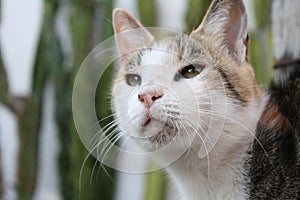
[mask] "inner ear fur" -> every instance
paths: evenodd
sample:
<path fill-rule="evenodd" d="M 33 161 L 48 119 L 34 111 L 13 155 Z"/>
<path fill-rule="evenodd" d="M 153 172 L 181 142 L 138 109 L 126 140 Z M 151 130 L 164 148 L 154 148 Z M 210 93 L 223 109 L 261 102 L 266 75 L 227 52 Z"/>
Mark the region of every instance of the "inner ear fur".
<path fill-rule="evenodd" d="M 207 35 L 211 36 L 216 40 L 211 42 L 217 43 L 218 47 L 228 52 L 231 57 L 240 65 L 247 59 L 248 40 L 247 29 L 247 17 L 246 10 L 244 4 L 242 0 L 213 0 L 201 24 L 196 30 L 191 33 L 191 36 L 195 37 L 199 37 L 201 35 Z"/>
<path fill-rule="evenodd" d="M 113 10 L 113 24 L 115 35 L 116 42 L 117 44 L 118 50 L 121 56 L 124 56 L 129 53 L 138 49 L 140 49 L 149 45 L 154 41 L 154 38 L 149 31 L 144 28 L 139 21 L 126 11 L 122 9 L 118 8 Z"/>

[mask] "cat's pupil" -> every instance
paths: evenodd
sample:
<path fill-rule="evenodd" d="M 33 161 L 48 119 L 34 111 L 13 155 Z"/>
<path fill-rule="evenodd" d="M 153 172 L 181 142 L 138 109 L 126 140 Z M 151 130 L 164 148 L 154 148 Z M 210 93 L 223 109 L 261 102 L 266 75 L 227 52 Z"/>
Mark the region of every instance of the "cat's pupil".
<path fill-rule="evenodd" d="M 128 74 L 125 76 L 126 82 L 129 86 L 136 86 L 141 84 L 141 79 L 140 75 L 136 74 Z"/>
<path fill-rule="evenodd" d="M 188 79 L 193 78 L 200 74 L 200 73 L 203 69 L 204 67 L 201 65 L 197 65 L 193 64 L 195 65 L 189 65 L 183 68 L 180 73 L 184 78 Z"/>

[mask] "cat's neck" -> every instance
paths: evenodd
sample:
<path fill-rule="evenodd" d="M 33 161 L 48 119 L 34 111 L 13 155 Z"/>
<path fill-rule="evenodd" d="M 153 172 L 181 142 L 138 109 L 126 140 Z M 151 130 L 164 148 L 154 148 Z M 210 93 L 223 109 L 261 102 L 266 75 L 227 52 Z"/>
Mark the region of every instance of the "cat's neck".
<path fill-rule="evenodd" d="M 246 192 L 243 190 L 242 186 L 245 180 L 243 176 L 243 170 L 244 160 L 247 154 L 247 150 L 251 142 L 251 138 L 245 133 L 240 133 L 245 135 L 243 143 L 232 143 L 234 149 L 226 150 L 224 147 L 222 152 L 218 152 L 218 150 L 212 150 L 205 158 L 199 158 L 199 150 L 193 148 L 180 157 L 177 161 L 167 168 L 171 178 L 180 189 L 181 194 L 191 200 L 202 199 L 245 199 Z"/>

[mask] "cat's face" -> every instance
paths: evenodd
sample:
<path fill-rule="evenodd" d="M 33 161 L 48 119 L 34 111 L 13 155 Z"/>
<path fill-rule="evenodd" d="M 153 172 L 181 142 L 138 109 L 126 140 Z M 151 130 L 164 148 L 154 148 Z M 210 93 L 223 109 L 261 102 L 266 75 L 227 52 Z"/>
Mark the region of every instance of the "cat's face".
<path fill-rule="evenodd" d="M 130 60 L 124 63 L 113 88 L 113 103 L 120 128 L 128 134 L 141 140 L 146 145 L 163 145 L 169 142 L 180 133 L 180 140 L 188 139 L 192 134 L 190 129 L 198 127 L 199 120 L 195 116 L 199 115 L 198 110 L 208 111 L 211 107 L 211 95 L 209 91 L 212 85 L 207 85 L 207 78 L 213 79 L 218 73 L 214 70 L 205 69 L 210 65 L 209 57 L 201 47 L 196 45 L 194 40 L 185 36 L 178 36 L 155 43 L 148 48 L 142 49 L 130 56 Z M 206 119 L 201 122 L 204 125 L 210 122 Z M 214 85 L 218 82 L 212 80 Z M 203 125 L 202 129 L 207 129 Z"/>
<path fill-rule="evenodd" d="M 117 43 L 121 54 L 121 66 L 114 84 L 112 94 L 112 102 L 117 121 L 122 132 L 129 136 L 147 150 L 154 150 L 175 141 L 171 148 L 187 147 L 193 143 L 201 144 L 209 138 L 217 138 L 226 124 L 228 118 L 234 119 L 246 109 L 248 109 L 259 101 L 260 95 L 256 84 L 251 66 L 246 61 L 245 25 L 241 19 L 238 26 L 241 30 L 229 39 L 214 33 L 215 29 L 223 30 L 226 25 L 212 28 L 209 13 L 202 24 L 206 24 L 206 28 L 201 27 L 189 36 L 181 34 L 157 40 L 131 16 L 123 10 L 115 10 L 114 17 Z M 124 35 L 120 34 L 124 31 L 129 31 Z M 237 38 L 233 41 L 229 41 L 233 37 Z"/>

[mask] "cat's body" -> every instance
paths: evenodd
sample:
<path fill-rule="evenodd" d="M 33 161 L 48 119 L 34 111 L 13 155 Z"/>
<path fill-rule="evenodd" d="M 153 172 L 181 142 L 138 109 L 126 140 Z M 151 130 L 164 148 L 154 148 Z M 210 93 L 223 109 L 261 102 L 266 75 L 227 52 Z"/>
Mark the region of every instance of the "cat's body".
<path fill-rule="evenodd" d="M 260 121 L 257 126 L 256 133 L 257 141 L 253 141 L 249 153 L 249 157 L 246 161 L 247 175 L 250 181 L 247 185 L 249 196 L 253 199 L 300 199 L 300 61 L 293 63 L 289 63 L 283 66 L 283 70 L 290 71 L 288 77 L 283 81 L 273 82 L 269 91 L 269 99 Z M 258 141 L 264 146 L 263 150 L 257 142 Z"/>
<path fill-rule="evenodd" d="M 261 94 L 260 90 L 256 83 L 251 65 L 247 62 L 247 48 L 248 44 L 246 16 L 244 6 L 240 0 L 215 0 L 212 4 L 208 13 L 199 28 L 192 32 L 190 36 L 179 34 L 170 38 L 165 38 L 158 41 L 131 16 L 126 12 L 119 9 L 114 11 L 114 25 L 118 47 L 121 55 L 121 66 L 113 88 L 113 107 L 120 130 L 135 141 L 140 146 L 150 153 L 167 145 L 166 152 L 180 152 L 179 157 L 170 164 L 169 154 L 160 153 L 155 157 L 163 164 L 182 195 L 183 199 L 191 200 L 198 199 L 260 199 L 268 196 L 280 199 L 287 197 L 297 199 L 300 180 L 299 173 L 299 109 L 299 85 L 300 69 L 295 67 L 295 78 L 291 77 L 286 81 L 287 85 L 294 84 L 298 89 L 289 91 L 293 94 L 281 94 L 285 89 L 274 82 L 269 94 Z M 291 100 L 283 97 L 295 96 L 292 106 L 287 106 Z M 286 106 L 292 109 L 285 114 Z M 290 196 L 279 196 L 285 195 L 284 191 Z"/>

